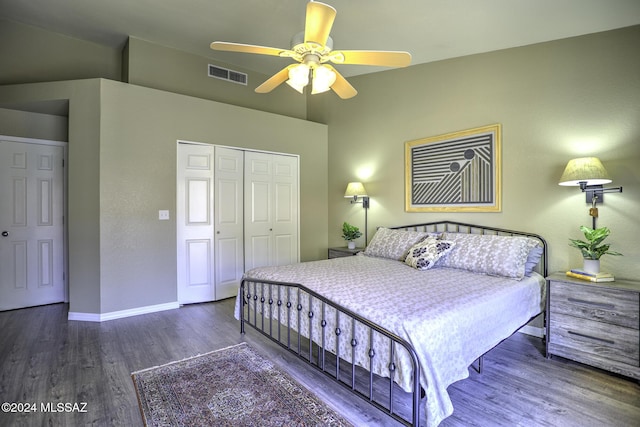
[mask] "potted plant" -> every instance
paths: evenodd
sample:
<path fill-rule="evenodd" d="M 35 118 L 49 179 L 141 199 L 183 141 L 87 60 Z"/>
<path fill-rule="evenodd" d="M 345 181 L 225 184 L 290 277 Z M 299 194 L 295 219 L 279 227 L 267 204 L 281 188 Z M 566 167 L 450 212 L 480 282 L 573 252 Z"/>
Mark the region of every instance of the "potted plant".
<path fill-rule="evenodd" d="M 344 221 L 342 229 L 342 236 L 348 243 L 348 249 L 355 249 L 355 244 L 354 240 L 362 236 L 362 233 L 360 232 L 358 227 L 351 225 Z"/>
<path fill-rule="evenodd" d="M 586 241 L 574 239 L 570 239 L 570 246 L 576 247 L 581 251 L 584 261 L 584 271 L 592 273 L 599 273 L 600 269 L 600 257 L 606 254 L 618 256 L 622 255 L 621 253 L 609 250 L 610 245 L 601 243 L 610 235 L 610 231 L 607 227 L 603 227 L 594 229 L 585 226 L 581 226 L 580 229 L 583 233 L 586 239 Z"/>

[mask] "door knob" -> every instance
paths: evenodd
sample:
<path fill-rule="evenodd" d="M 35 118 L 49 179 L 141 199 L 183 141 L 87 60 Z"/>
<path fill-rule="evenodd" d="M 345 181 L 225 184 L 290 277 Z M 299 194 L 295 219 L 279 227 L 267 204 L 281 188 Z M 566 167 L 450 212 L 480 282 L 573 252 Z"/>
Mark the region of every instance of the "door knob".
<path fill-rule="evenodd" d="M 3 237 L 7 237 L 9 234 L 9 232 L 8 231 L 4 231 L 1 233 Z"/>

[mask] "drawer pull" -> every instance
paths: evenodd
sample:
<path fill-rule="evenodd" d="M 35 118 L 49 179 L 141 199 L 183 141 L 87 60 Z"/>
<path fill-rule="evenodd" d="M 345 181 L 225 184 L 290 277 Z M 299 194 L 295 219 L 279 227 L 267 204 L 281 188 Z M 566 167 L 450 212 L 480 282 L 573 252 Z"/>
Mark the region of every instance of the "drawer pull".
<path fill-rule="evenodd" d="M 589 339 L 593 340 L 598 341 L 612 345 L 616 343 L 614 341 L 600 338 L 575 332 L 568 330 L 570 331 L 567 331 L 569 334 Z"/>
<path fill-rule="evenodd" d="M 570 302 L 582 304 L 589 305 L 601 308 L 611 309 L 615 309 L 615 305 L 614 304 L 602 303 L 595 302 L 578 299 L 572 298 L 568 298 L 569 303 Z"/>

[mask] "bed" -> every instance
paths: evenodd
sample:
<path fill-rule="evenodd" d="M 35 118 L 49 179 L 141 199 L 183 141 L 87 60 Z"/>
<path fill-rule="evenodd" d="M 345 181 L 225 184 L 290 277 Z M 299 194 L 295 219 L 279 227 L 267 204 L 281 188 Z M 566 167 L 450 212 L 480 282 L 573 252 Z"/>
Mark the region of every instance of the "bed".
<path fill-rule="evenodd" d="M 545 310 L 547 247 L 544 238 L 532 233 L 447 221 L 391 228 L 379 228 L 364 252 L 356 256 L 300 263 L 286 266 L 256 268 L 245 273 L 236 302 L 236 317 L 241 321 L 241 333 L 248 324 L 258 330 L 405 425 L 419 425 L 422 409 L 429 427 L 436 426 L 454 410 L 446 389 L 449 385 L 468 376 L 470 367 L 477 359 L 480 367 L 484 354 Z"/>

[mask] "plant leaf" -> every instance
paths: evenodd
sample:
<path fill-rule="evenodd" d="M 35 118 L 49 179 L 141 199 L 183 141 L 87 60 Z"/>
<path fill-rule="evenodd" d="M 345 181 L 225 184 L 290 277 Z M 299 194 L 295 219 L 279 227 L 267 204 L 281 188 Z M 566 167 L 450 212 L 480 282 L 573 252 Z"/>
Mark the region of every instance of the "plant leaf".
<path fill-rule="evenodd" d="M 600 245 L 610 234 L 610 230 L 606 227 L 594 229 L 584 226 L 580 226 L 580 229 L 584 235 L 587 241 L 585 241 L 574 239 L 570 239 L 570 246 L 578 248 L 581 252 L 584 258 L 591 259 L 599 259 L 603 254 L 616 255 L 621 255 L 623 254 L 613 251 L 609 251 L 610 245 L 608 244 Z"/>

